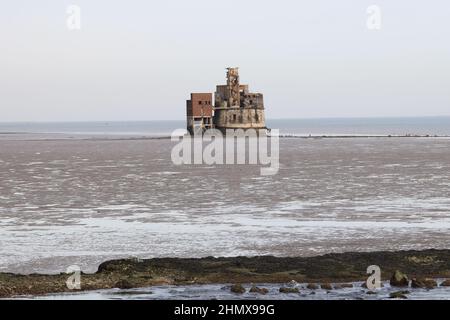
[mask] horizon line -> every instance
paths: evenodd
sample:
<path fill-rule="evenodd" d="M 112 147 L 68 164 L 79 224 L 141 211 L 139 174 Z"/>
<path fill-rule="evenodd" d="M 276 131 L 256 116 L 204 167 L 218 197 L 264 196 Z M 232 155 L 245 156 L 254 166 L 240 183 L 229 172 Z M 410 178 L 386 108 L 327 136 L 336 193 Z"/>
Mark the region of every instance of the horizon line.
<path fill-rule="evenodd" d="M 266 121 L 277 120 L 321 120 L 344 119 L 407 119 L 430 118 L 450 118 L 450 115 L 431 115 L 427 116 L 339 116 L 317 117 L 309 117 L 287 118 L 267 118 Z M 148 119 L 146 120 L 18 120 L 0 121 L 0 123 L 78 123 L 82 122 L 87 123 L 98 123 L 102 122 L 107 123 L 114 123 L 137 122 L 164 122 L 185 121 L 185 119 Z"/>

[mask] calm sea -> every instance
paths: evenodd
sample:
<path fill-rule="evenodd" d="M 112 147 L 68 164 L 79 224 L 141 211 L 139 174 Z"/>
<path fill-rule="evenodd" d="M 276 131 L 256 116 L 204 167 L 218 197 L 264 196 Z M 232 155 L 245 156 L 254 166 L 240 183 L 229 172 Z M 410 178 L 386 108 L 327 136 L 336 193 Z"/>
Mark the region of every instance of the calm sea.
<path fill-rule="evenodd" d="M 294 135 L 409 135 L 450 135 L 450 117 L 424 117 L 420 118 L 332 118 L 310 119 L 272 119 L 267 121 L 268 128 L 279 129 L 281 134 Z M 131 122 L 55 122 L 51 123 L 40 122 L 0 123 L 0 133 L 19 134 L 31 134 L 47 136 L 51 134 L 62 135 L 87 135 L 154 136 L 168 136 L 176 129 L 185 128 L 185 121 L 133 121 Z"/>

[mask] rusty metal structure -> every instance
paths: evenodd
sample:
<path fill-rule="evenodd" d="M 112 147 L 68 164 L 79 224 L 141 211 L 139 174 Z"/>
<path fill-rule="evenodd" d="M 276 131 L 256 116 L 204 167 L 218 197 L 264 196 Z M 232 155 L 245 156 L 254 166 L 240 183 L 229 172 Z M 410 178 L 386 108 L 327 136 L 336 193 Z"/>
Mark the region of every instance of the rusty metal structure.
<path fill-rule="evenodd" d="M 230 129 L 266 129 L 265 120 L 265 110 L 263 96 L 261 93 L 250 93 L 248 85 L 240 85 L 239 68 L 227 68 L 227 80 L 226 85 L 218 85 L 215 92 L 214 107 L 211 106 L 212 93 L 196 94 L 191 94 L 191 100 L 187 100 L 187 125 L 188 131 L 192 134 L 204 131 L 210 128 L 216 128 L 220 130 L 224 133 Z"/>

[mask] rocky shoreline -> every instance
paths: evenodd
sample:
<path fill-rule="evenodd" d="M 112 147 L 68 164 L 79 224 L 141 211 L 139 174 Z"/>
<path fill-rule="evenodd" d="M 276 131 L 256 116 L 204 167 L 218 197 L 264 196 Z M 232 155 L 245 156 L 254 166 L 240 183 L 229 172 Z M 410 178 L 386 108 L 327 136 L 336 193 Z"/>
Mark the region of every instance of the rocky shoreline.
<path fill-rule="evenodd" d="M 0 298 L 10 298 L 22 295 L 36 295 L 118 288 L 126 289 L 165 285 L 179 285 L 233 283 L 235 291 L 243 290 L 238 284 L 249 283 L 309 283 L 314 286 L 327 288 L 331 290 L 349 282 L 364 281 L 369 277 L 366 273 L 368 266 L 375 265 L 380 267 L 382 280 L 389 280 L 398 288 L 419 287 L 430 289 L 438 285 L 432 280 L 437 278 L 450 279 L 450 250 L 431 250 L 420 251 L 374 252 L 331 254 L 312 257 L 275 257 L 269 256 L 247 257 L 217 258 L 209 257 L 197 259 L 161 258 L 143 260 L 135 259 L 112 260 L 102 263 L 95 274 L 81 274 L 81 290 L 68 290 L 66 282 L 70 275 L 63 273 L 56 275 L 42 275 L 38 274 L 22 275 L 7 273 L 0 273 Z M 398 294 L 401 299 L 406 290 Z M 441 285 L 450 284 L 445 280 Z"/>

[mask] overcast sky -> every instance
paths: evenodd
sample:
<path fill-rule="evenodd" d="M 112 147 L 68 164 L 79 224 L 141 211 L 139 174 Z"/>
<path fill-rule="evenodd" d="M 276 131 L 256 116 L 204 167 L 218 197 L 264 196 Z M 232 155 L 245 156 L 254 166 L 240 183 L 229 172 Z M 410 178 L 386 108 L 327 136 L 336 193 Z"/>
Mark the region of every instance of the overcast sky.
<path fill-rule="evenodd" d="M 240 66 L 241 82 L 248 83 L 252 91 L 264 93 L 267 117 L 274 118 L 389 116 L 419 116 L 450 115 L 450 2 L 446 0 L 376 0 L 254 1 L 230 0 L 226 1 L 200 0 L 145 1 L 81 0 L 16 0 L 0 2 L 0 121 L 138 120 L 183 119 L 185 115 L 185 101 L 191 92 L 213 92 L 216 84 L 224 83 L 226 66 Z M 70 3 L 81 7 L 81 31 L 71 31 L 66 27 L 67 7 Z M 368 30 L 366 9 L 374 3 L 381 8 L 381 30 Z"/>

